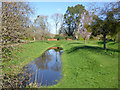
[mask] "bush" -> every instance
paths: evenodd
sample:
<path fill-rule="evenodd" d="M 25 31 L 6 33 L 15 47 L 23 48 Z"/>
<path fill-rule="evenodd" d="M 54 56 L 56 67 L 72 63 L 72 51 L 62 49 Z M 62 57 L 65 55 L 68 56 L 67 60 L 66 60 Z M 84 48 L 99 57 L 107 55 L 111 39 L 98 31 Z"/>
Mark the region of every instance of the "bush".
<path fill-rule="evenodd" d="M 54 39 L 60 40 L 61 39 L 65 39 L 65 36 L 55 35 Z"/>
<path fill-rule="evenodd" d="M 73 36 L 66 36 L 65 39 L 70 39 L 74 40 L 77 39 Z"/>
<path fill-rule="evenodd" d="M 53 39 L 49 36 L 46 36 L 45 39 Z"/>
<path fill-rule="evenodd" d="M 55 35 L 54 39 L 60 40 L 63 39 L 67 39 L 65 40 L 70 39 L 75 40 L 75 37 L 73 36 L 65 36 L 59 35 Z"/>
<path fill-rule="evenodd" d="M 78 40 L 84 41 L 82 40 L 84 40 L 81 36 Z"/>

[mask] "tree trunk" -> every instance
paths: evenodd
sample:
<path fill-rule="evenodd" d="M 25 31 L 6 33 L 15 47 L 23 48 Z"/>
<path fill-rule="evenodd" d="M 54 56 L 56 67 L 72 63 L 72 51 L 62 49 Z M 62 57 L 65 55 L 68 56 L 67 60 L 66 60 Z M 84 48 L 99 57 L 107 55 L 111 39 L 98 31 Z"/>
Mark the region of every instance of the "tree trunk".
<path fill-rule="evenodd" d="M 34 40 L 35 42 L 35 38 L 34 36 Z"/>
<path fill-rule="evenodd" d="M 68 36 L 70 36 L 70 26 L 69 24 L 68 31 Z"/>
<path fill-rule="evenodd" d="M 86 38 L 84 43 L 86 44 Z"/>
<path fill-rule="evenodd" d="M 84 39 L 84 44 L 86 44 L 86 39 Z"/>
<path fill-rule="evenodd" d="M 106 35 L 103 35 L 104 45 L 104 50 L 106 50 Z"/>
<path fill-rule="evenodd" d="M 56 36 L 57 34 L 57 23 L 56 25 Z"/>

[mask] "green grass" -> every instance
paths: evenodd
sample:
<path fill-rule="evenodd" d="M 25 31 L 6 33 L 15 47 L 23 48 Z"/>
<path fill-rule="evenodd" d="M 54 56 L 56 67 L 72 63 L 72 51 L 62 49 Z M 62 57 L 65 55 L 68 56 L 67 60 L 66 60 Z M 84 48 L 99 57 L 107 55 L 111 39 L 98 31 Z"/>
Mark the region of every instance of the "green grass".
<path fill-rule="evenodd" d="M 62 56 L 63 68 L 63 77 L 60 82 L 56 85 L 52 86 L 48 86 L 51 88 L 118 88 L 118 52 L 116 47 L 118 44 L 114 45 L 116 46 L 110 45 L 108 46 L 111 47 L 107 49 L 109 50 L 103 50 L 103 48 L 102 46 L 97 44 L 97 42 L 94 42 L 94 45 L 92 40 L 91 42 L 89 41 L 85 46 L 84 42 L 79 41 L 67 41 L 69 42 L 63 41 L 62 44 L 64 52 Z M 113 49 L 114 48 L 116 49 Z"/>
<path fill-rule="evenodd" d="M 13 50 L 12 53 L 14 53 L 14 58 L 12 60 L 1 63 L 3 64 L 5 68 L 3 68 L 3 72 L 7 74 L 10 73 L 16 73 L 17 74 L 22 68 L 24 66 L 32 61 L 37 57 L 38 57 L 46 50 L 50 47 L 54 46 L 55 45 L 54 41 L 50 42 L 44 41 L 46 42 L 37 41 L 33 43 L 31 43 L 25 44 L 20 46 L 20 48 L 16 47 L 17 49 L 17 51 Z"/>
<path fill-rule="evenodd" d="M 119 50 L 118 49 L 118 45 L 119 43 L 108 42 L 107 45 L 107 50 L 103 50 L 103 47 L 102 42 L 94 41 L 88 41 L 85 45 L 83 41 L 60 41 L 54 42 L 50 41 L 50 42 L 46 43 L 48 42 L 41 43 L 43 42 L 37 42 L 23 45 L 21 46 L 25 49 L 22 51 L 21 52 L 23 53 L 17 53 L 16 52 L 17 56 L 21 57 L 20 61 L 19 61 L 16 59 L 12 61 L 8 62 L 10 66 L 14 64 L 21 67 L 21 68 L 26 64 L 33 60 L 37 57 L 41 55 L 47 48 L 54 46 L 58 46 L 63 47 L 62 62 L 62 71 L 63 77 L 58 84 L 51 86 L 47 86 L 50 88 L 118 88 L 118 54 Z M 4 69 L 5 72 L 8 72 L 7 69 L 10 70 L 12 69 L 10 68 Z M 8 65 L 5 61 L 4 65 L 8 66 Z"/>

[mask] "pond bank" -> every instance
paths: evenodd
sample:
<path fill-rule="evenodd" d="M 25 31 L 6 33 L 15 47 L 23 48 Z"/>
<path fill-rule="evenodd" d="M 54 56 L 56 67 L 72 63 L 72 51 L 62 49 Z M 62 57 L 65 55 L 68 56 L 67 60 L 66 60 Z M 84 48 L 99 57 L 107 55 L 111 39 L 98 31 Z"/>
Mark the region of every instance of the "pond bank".
<path fill-rule="evenodd" d="M 45 40 L 45 42 L 37 41 L 37 42 L 25 44 L 20 46 L 20 48 L 18 48 L 20 52 L 18 54 L 18 52 L 14 50 L 15 51 L 11 51 L 15 54 L 13 56 L 15 57 L 10 61 L 4 62 L 2 63 L 5 68 L 3 68 L 3 72 L 7 74 L 13 73 L 16 74 L 20 71 L 23 67 L 24 66 L 32 61 L 37 57 L 38 57 L 45 51 L 49 48 L 57 44 L 53 43 L 55 41 L 50 42 L 46 42 Z"/>
<path fill-rule="evenodd" d="M 63 77 L 59 83 L 53 86 L 49 86 L 49 88 L 118 88 L 118 54 L 117 49 L 118 43 L 112 44 L 111 44 L 112 42 L 106 44 L 110 47 L 107 47 L 108 50 L 103 50 L 103 46 L 96 44 L 99 42 L 91 41 L 95 43 L 93 45 L 90 40 L 89 43 L 85 44 L 81 41 L 61 41 L 63 42 L 58 42 L 61 43 L 64 50 L 64 52 L 62 56 L 62 64 L 63 68 L 62 69 Z"/>

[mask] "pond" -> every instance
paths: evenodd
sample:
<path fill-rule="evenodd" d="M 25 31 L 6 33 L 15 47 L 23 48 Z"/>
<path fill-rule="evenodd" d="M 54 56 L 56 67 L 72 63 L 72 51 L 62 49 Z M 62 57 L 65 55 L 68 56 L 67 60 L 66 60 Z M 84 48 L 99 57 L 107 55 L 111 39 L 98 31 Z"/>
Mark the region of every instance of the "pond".
<path fill-rule="evenodd" d="M 52 85 L 57 84 L 57 83 L 61 78 L 62 77 L 61 70 L 62 72 L 61 67 L 61 54 L 63 53 L 63 49 L 60 47 L 52 47 L 50 48 L 46 51 L 39 57 L 35 59 L 35 60 L 31 62 L 27 65 L 23 67 L 23 73 L 18 75 L 18 76 L 22 78 L 24 75 L 25 79 L 23 83 L 23 85 L 25 85 L 26 87 L 26 85 L 35 83 L 39 86 Z"/>

